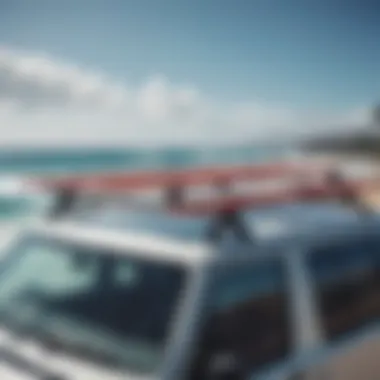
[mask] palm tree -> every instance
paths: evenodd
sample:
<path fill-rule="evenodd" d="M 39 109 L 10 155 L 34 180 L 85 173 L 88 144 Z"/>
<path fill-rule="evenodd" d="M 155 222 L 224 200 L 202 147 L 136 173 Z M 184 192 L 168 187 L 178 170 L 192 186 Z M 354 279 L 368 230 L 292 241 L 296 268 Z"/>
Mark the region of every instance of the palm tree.
<path fill-rule="evenodd" d="M 380 103 L 376 105 L 375 105 L 372 111 L 372 125 L 374 129 L 380 131 Z"/>

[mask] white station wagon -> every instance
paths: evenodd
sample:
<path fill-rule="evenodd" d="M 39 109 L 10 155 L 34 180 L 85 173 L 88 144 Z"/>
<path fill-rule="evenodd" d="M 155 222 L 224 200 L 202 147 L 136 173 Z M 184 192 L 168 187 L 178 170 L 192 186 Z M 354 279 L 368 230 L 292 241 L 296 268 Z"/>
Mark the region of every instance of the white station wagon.
<path fill-rule="evenodd" d="M 85 212 L 62 213 L 33 224 L 18 235 L 5 253 L 0 272 L 0 379 L 77 380 L 155 379 L 166 380 L 247 380 L 251 379 L 296 380 L 380 380 L 380 217 L 374 213 L 359 213 L 347 206 L 325 202 L 304 202 L 286 205 L 204 216 L 171 213 L 163 209 L 152 210 L 130 207 L 95 207 Z"/>

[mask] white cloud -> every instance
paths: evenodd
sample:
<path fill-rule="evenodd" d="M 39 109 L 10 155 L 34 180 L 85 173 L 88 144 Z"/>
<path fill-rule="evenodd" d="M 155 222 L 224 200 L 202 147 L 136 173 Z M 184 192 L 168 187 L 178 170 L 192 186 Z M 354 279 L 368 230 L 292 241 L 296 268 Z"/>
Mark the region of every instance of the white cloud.
<path fill-rule="evenodd" d="M 17 51 L 4 47 L 0 51 L 0 145 L 18 144 L 27 145 L 113 144 L 124 145 L 137 144 L 141 145 L 175 143 L 200 143 L 242 141 L 249 139 L 277 138 L 304 135 L 317 128 L 344 128 L 346 124 L 363 124 L 369 121 L 368 111 L 364 108 L 336 114 L 316 112 L 303 112 L 287 107 L 266 104 L 256 101 L 247 101 L 243 103 L 222 103 L 208 97 L 193 86 L 172 84 L 164 75 L 149 78 L 139 86 L 122 85 L 114 82 L 101 74 L 70 64 L 58 61 L 46 55 Z"/>

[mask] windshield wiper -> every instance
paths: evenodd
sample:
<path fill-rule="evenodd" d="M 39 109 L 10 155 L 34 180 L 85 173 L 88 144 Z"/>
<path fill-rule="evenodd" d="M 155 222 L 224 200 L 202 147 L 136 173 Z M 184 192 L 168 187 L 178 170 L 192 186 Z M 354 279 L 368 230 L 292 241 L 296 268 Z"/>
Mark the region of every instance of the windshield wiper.
<path fill-rule="evenodd" d="M 67 380 L 67 377 L 54 373 L 47 369 L 42 367 L 39 365 L 32 362 L 26 358 L 11 350 L 3 347 L 4 348 L 0 348 L 0 362 L 5 361 L 6 363 L 14 368 L 26 373 L 31 374 L 40 380 Z"/>
<path fill-rule="evenodd" d="M 46 313 L 30 319 L 26 322 L 23 318 L 18 318 L 14 310 L 11 312 L 0 311 L 0 324 L 7 328 L 13 336 L 19 339 L 30 339 L 38 342 L 46 350 L 53 353 L 63 353 L 67 355 L 80 358 L 86 361 L 98 363 L 112 370 L 125 370 L 132 371 L 136 373 L 145 373 L 144 369 L 144 365 L 140 365 L 118 353 L 116 348 L 108 349 L 93 343 L 90 339 L 82 339 L 75 335 L 72 339 L 67 337 L 71 335 L 63 332 L 58 333 L 54 330 L 53 326 L 49 327 L 49 318 Z"/>
<path fill-rule="evenodd" d="M 27 358 L 12 350 L 12 346 L 7 341 L 0 347 L 0 362 L 3 361 L 9 365 L 23 372 L 31 374 L 41 380 L 65 380 L 66 378 L 60 375 L 53 373 L 49 370 L 40 366 L 32 362 Z M 22 324 L 19 320 L 9 313 L 2 311 L 0 314 L 0 325 L 9 330 L 12 336 L 19 338 L 30 337 L 35 333 L 34 330 L 35 326 L 32 324 Z"/>
<path fill-rule="evenodd" d="M 46 327 L 35 330 L 33 336 L 48 350 L 52 352 L 62 352 L 68 355 L 90 362 L 95 362 L 111 370 L 121 371 L 125 370 L 130 372 L 131 371 L 137 374 L 145 374 L 146 372 L 144 365 L 139 365 L 132 359 L 128 359 L 128 357 L 121 354 L 114 349 L 107 350 L 94 342 L 78 338 L 68 339 L 66 334 L 62 332 L 59 334 L 48 329 Z"/>
<path fill-rule="evenodd" d="M 12 335 L 20 339 L 24 338 L 36 340 L 40 344 L 47 350 L 51 352 L 63 352 L 72 356 L 79 357 L 85 360 L 96 362 L 108 367 L 115 369 L 123 366 L 122 360 L 113 354 L 105 352 L 87 345 L 69 341 L 65 338 L 51 332 L 36 323 L 21 323 L 17 318 L 11 317 L 10 313 L 2 312 L 0 315 L 0 324 L 10 331 Z M 62 379 L 57 375 L 53 375 L 46 370 L 30 362 L 25 358 L 12 350 L 10 344 L 5 344 L 2 348 L 0 345 L 0 361 L 5 361 L 14 367 L 20 369 L 21 371 L 31 373 L 41 380 Z"/>
<path fill-rule="evenodd" d="M 26 329 L 26 335 L 38 341 L 47 350 L 51 352 L 62 352 L 71 356 L 79 357 L 84 360 L 100 363 L 104 366 L 115 368 L 120 368 L 125 367 L 124 361 L 120 356 L 113 352 L 111 353 L 91 345 L 91 342 L 82 342 L 65 338 L 65 334 L 58 334 L 49 330 L 44 326 L 33 326 L 33 328 Z"/>
<path fill-rule="evenodd" d="M 24 324 L 17 318 L 11 313 L 6 312 L 1 310 L 0 315 L 0 325 L 1 325 L 6 329 L 13 335 L 15 335 L 18 337 L 23 337 L 29 335 L 30 330 L 34 327 L 28 324 Z"/>

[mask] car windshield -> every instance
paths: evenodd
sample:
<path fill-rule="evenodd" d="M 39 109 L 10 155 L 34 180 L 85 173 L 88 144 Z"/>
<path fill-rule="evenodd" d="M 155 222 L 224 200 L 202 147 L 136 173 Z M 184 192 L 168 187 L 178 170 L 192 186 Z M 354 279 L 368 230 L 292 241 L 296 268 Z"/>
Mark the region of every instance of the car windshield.
<path fill-rule="evenodd" d="M 163 349 L 169 334 L 169 325 L 177 305 L 187 277 L 185 268 L 177 264 L 144 259 L 137 255 L 119 254 L 110 250 L 96 249 L 36 236 L 28 236 L 21 239 L 10 254 L 3 262 L 0 272 L 0 323 L 16 332 L 29 332 L 30 337 L 55 343 L 55 346 L 75 355 L 82 354 L 88 359 L 116 364 L 133 371 L 150 373 L 156 370 L 162 361 Z"/>

